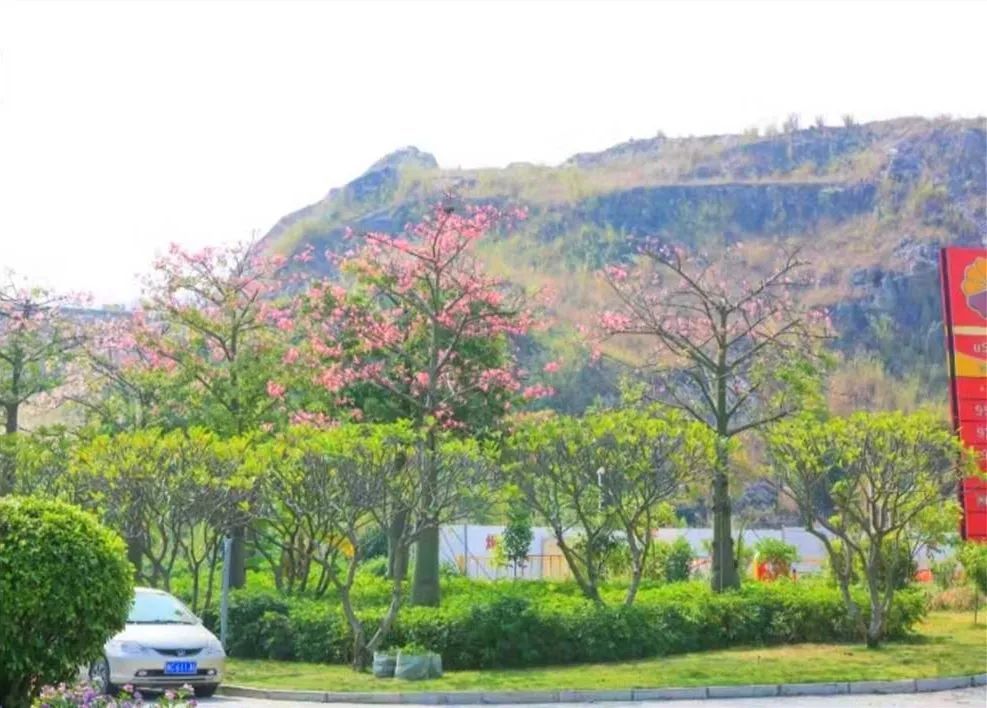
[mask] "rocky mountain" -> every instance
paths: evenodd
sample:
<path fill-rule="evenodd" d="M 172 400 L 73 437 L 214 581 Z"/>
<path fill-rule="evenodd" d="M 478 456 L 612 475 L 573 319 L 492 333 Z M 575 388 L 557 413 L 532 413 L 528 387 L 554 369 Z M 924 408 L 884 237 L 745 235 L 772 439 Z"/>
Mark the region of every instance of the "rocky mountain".
<path fill-rule="evenodd" d="M 626 142 L 601 152 L 577 154 L 556 167 L 517 162 L 502 169 L 449 170 L 441 168 L 434 157 L 411 146 L 387 155 L 350 183 L 331 190 L 323 199 L 282 218 L 265 237 L 266 247 L 289 255 L 310 244 L 318 251 L 341 249 L 344 229 L 398 231 L 440 193 L 451 190 L 469 201 L 525 205 L 530 217 L 518 231 L 493 238 L 483 248 L 489 266 L 525 284 L 549 284 L 558 292 L 560 321 L 578 323 L 599 309 L 608 295 L 594 275 L 603 264 L 629 256 L 639 238 L 658 235 L 697 251 L 711 251 L 741 241 L 755 264 L 783 244 L 801 246 L 819 277 L 820 286 L 810 297 L 832 308 L 840 335 L 837 347 L 849 358 L 875 358 L 892 379 L 916 381 L 922 396 L 944 397 L 944 363 L 936 266 L 937 249 L 944 244 L 979 244 L 987 238 L 987 121 L 904 118 L 885 122 L 802 128 L 789 121 L 786 131 L 669 139 L 663 136 Z M 577 395 L 565 407 L 579 407 L 586 399 Z"/>

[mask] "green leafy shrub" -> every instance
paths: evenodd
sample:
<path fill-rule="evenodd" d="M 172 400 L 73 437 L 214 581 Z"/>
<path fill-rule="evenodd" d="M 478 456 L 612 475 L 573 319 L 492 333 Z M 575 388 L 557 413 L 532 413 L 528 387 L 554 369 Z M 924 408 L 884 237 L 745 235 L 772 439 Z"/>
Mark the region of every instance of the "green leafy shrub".
<path fill-rule="evenodd" d="M 739 575 L 743 577 L 747 572 L 751 568 L 755 554 L 754 547 L 745 539 L 744 535 L 738 535 L 737 542 L 735 548 L 735 557 Z M 712 556 L 712 546 L 711 541 L 706 541 L 704 545 L 708 554 Z"/>
<path fill-rule="evenodd" d="M 287 659 L 294 655 L 294 651 L 291 620 L 285 615 L 268 610 L 261 618 L 259 624 L 259 629 L 263 642 L 262 648 L 267 658 L 278 660 Z"/>
<path fill-rule="evenodd" d="M 387 537 L 383 529 L 377 526 L 365 534 L 361 540 L 360 545 L 362 549 L 363 557 L 368 560 L 376 560 L 382 557 L 386 561 L 388 549 L 388 544 Z"/>
<path fill-rule="evenodd" d="M 294 654 L 297 659 L 310 662 L 337 663 L 350 662 L 352 642 L 348 626 L 337 606 L 327 607 L 324 603 L 306 602 L 300 604 L 290 615 Z M 379 621 L 380 612 L 372 617 L 362 612 L 360 616 L 365 622 L 365 626 L 370 626 Z"/>
<path fill-rule="evenodd" d="M 961 546 L 958 553 L 959 560 L 963 566 L 967 581 L 975 587 L 980 593 L 987 594 L 987 544 L 968 541 Z"/>
<path fill-rule="evenodd" d="M 663 577 L 666 582 L 679 582 L 688 580 L 694 555 L 691 545 L 685 537 L 680 537 L 668 545 L 662 557 Z"/>
<path fill-rule="evenodd" d="M 884 554 L 885 562 L 879 571 L 879 575 L 881 587 L 887 588 L 889 584 L 896 589 L 904 588 L 912 581 L 918 569 L 917 563 L 912 554 L 911 548 L 907 544 L 889 547 Z M 863 576 L 863 568 L 858 571 Z"/>
<path fill-rule="evenodd" d="M 836 587 L 808 580 L 747 585 L 736 591 L 715 595 L 705 583 L 693 582 L 642 585 L 634 606 L 620 604 L 626 586 L 617 583 L 601 588 L 605 606 L 584 599 L 576 583 L 522 582 L 480 582 L 457 577 L 444 582 L 441 608 L 404 607 L 385 645 L 393 647 L 422 646 L 442 655 L 445 667 L 463 669 L 511 667 L 623 660 L 748 644 L 771 644 L 808 641 L 824 642 L 859 639 Z M 291 626 L 293 659 L 337 663 L 348 663 L 351 644 L 347 628 L 334 601 L 290 600 L 285 613 Z M 903 636 L 925 612 L 923 594 L 908 588 L 897 595 L 889 621 L 891 636 Z M 384 612 L 382 606 L 360 617 L 370 622 Z M 866 608 L 866 593 L 855 589 L 855 598 Z M 259 604 L 256 598 L 249 598 L 252 608 Z M 237 635 L 237 628 L 231 621 L 231 634 Z M 233 607 L 241 602 L 235 593 Z M 282 626 L 269 620 L 275 630 Z"/>
<path fill-rule="evenodd" d="M 953 586 L 955 577 L 959 564 L 956 557 L 948 557 L 939 561 L 933 562 L 930 569 L 936 586 L 941 590 L 947 590 Z"/>
<path fill-rule="evenodd" d="M 775 575 L 788 576 L 790 572 L 792 564 L 799 560 L 798 552 L 796 547 L 780 539 L 766 537 L 758 540 L 754 546 L 755 551 L 758 562 L 770 565 Z"/>
<path fill-rule="evenodd" d="M 79 665 L 98 659 L 106 640 L 123 628 L 133 599 L 132 570 L 122 540 L 89 514 L 67 503 L 24 497 L 0 498 L 0 705 L 13 708 L 29 705 L 31 696 L 44 685 L 63 681 L 75 674 Z"/>
<path fill-rule="evenodd" d="M 422 656 L 430 654 L 431 652 L 427 647 L 415 642 L 409 642 L 398 648 L 397 652 L 408 655 L 417 656 Z"/>
<path fill-rule="evenodd" d="M 386 577 L 388 569 L 388 560 L 386 556 L 377 556 L 369 559 L 362 564 L 358 572 L 361 574 L 369 575 L 381 578 Z"/>
<path fill-rule="evenodd" d="M 963 567 L 967 582 L 974 588 L 974 622 L 976 622 L 979 611 L 981 594 L 987 594 L 987 544 L 970 541 L 966 541 L 959 549 L 958 556 Z"/>

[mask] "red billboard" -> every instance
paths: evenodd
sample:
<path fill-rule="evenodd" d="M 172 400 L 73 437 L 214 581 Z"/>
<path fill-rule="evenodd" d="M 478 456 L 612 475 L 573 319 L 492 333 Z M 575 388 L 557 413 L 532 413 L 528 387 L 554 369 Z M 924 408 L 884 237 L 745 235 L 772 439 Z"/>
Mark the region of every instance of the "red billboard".
<path fill-rule="evenodd" d="M 940 263 L 950 382 L 950 402 L 953 423 L 962 441 L 974 451 L 982 471 L 987 472 L 987 248 L 948 247 L 941 250 Z M 964 516 L 961 531 L 964 538 L 987 541 L 987 480 L 971 477 L 963 481 L 959 490 Z"/>

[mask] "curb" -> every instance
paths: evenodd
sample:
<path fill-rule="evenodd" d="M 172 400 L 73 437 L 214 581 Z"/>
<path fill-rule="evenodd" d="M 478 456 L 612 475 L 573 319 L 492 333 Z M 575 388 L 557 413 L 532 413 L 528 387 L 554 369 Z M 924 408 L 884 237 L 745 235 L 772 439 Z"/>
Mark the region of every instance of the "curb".
<path fill-rule="evenodd" d="M 612 690 L 511 691 L 437 692 L 416 692 L 402 693 L 293 691 L 222 685 L 217 694 L 224 696 L 289 701 L 300 703 L 341 703 L 441 705 L 514 704 L 549 703 L 658 701 L 663 700 L 700 700 L 712 698 L 758 698 L 767 697 L 921 693 L 987 686 L 987 673 L 962 676 L 882 681 L 834 682 L 811 683 Z"/>

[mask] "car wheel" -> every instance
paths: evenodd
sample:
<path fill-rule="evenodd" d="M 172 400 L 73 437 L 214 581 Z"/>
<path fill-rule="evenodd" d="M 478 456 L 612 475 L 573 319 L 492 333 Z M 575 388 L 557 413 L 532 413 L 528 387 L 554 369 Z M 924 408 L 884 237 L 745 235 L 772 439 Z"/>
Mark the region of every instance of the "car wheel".
<path fill-rule="evenodd" d="M 219 684 L 206 684 L 204 685 L 199 685 L 194 687 L 194 693 L 197 698 L 208 698 L 214 695 L 218 688 Z"/>
<path fill-rule="evenodd" d="M 94 689 L 106 695 L 115 696 L 119 692 L 119 688 L 110 682 L 110 667 L 107 659 L 103 657 L 91 664 L 89 672 L 90 681 Z"/>

